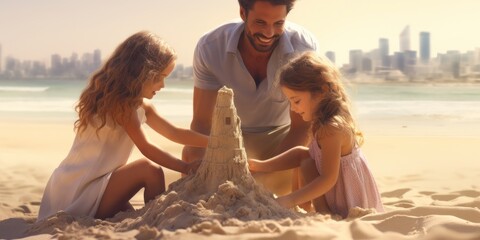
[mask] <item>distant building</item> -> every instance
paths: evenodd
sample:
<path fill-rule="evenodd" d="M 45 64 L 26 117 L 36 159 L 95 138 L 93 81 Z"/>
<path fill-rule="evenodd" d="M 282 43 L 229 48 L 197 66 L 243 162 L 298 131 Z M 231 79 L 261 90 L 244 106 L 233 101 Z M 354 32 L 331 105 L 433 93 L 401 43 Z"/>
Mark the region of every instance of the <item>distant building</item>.
<path fill-rule="evenodd" d="M 362 71 L 363 68 L 362 67 L 363 54 L 362 50 L 350 50 L 349 55 L 349 61 L 350 69 L 352 73 Z"/>
<path fill-rule="evenodd" d="M 400 34 L 399 40 L 400 46 L 400 52 L 404 52 L 410 50 L 411 50 L 410 45 L 410 27 L 408 24 Z"/>
<path fill-rule="evenodd" d="M 3 65 L 2 58 L 2 46 L 0 43 L 0 75 L 3 71 L 2 65 L 3 67 L 2 63 Z"/>
<path fill-rule="evenodd" d="M 95 49 L 97 50 L 94 50 L 93 57 L 93 68 L 91 69 L 95 70 L 99 68 L 100 68 L 101 64 L 102 64 L 101 59 L 101 51 L 99 49 Z"/>
<path fill-rule="evenodd" d="M 410 78 L 414 78 L 416 73 L 415 72 L 415 67 L 417 64 L 417 53 L 416 51 L 408 50 L 403 53 L 404 55 L 404 66 L 403 73 Z"/>
<path fill-rule="evenodd" d="M 427 64 L 430 60 L 430 33 L 428 32 L 420 32 L 420 55 L 420 61 L 425 64 Z"/>
<path fill-rule="evenodd" d="M 51 64 L 50 74 L 53 76 L 60 76 L 62 73 L 62 59 L 60 55 L 58 54 L 55 54 L 51 55 Z"/>
<path fill-rule="evenodd" d="M 402 52 L 395 52 L 392 59 L 392 68 L 395 69 L 399 70 L 403 72 L 405 69 L 405 54 Z"/>
<path fill-rule="evenodd" d="M 336 60 L 335 52 L 331 51 L 327 51 L 325 54 L 326 57 L 334 64 L 335 64 Z"/>
<path fill-rule="evenodd" d="M 371 72 L 373 70 L 373 66 L 371 58 L 365 57 L 363 57 L 362 60 L 362 67 L 361 71 L 364 72 Z"/>
<path fill-rule="evenodd" d="M 389 49 L 389 40 L 385 38 L 380 38 L 379 41 L 379 52 L 380 62 L 382 67 L 388 67 L 390 66 Z"/>

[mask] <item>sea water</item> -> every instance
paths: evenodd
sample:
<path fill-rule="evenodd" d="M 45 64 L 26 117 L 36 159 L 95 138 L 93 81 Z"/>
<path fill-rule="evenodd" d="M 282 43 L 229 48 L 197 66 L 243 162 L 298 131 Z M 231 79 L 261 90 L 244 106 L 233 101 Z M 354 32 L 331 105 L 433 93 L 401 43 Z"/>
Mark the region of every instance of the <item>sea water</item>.
<path fill-rule="evenodd" d="M 423 84 L 415 83 L 377 83 L 373 84 L 347 84 L 346 88 L 351 98 L 354 115 L 359 122 L 361 126 L 368 126 L 369 130 L 379 134 L 389 134 L 389 132 L 381 129 L 395 127 L 406 129 L 416 127 L 418 131 L 424 128 L 439 134 L 449 131 L 456 127 L 461 131 L 461 127 L 470 126 L 480 128 L 480 84 L 435 84 L 427 83 Z M 31 121 L 63 121 L 74 122 L 77 117 L 75 106 L 81 92 L 88 82 L 84 80 L 64 80 L 42 79 L 40 80 L 0 80 L 0 120 Z M 152 100 L 159 113 L 170 122 L 187 126 L 192 117 L 193 82 L 171 79 L 167 79 L 165 88 L 160 91 Z M 479 135 L 479 130 L 462 133 L 462 135 Z"/>

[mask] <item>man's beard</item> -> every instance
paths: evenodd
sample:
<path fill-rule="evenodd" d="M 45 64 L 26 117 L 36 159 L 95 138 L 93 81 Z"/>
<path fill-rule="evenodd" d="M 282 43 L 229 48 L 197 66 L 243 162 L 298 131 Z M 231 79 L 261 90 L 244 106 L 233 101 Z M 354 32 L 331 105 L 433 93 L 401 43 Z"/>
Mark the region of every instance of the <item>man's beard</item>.
<path fill-rule="evenodd" d="M 280 35 L 275 35 L 271 38 L 268 38 L 264 36 L 260 33 L 256 33 L 252 35 L 247 33 L 246 34 L 247 38 L 249 41 L 252 47 L 259 52 L 264 52 L 264 53 L 273 51 L 273 50 L 278 44 L 280 39 Z M 262 45 L 256 42 L 261 41 L 257 39 L 260 38 L 271 39 L 273 38 L 274 39 L 272 44 L 267 46 L 266 45 Z"/>

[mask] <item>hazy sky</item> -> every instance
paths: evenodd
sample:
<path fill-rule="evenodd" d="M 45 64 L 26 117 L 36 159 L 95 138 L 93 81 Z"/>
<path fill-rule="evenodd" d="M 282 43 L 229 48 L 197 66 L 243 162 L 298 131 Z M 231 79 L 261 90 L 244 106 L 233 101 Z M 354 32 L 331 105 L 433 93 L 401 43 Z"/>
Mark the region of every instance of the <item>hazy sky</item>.
<path fill-rule="evenodd" d="M 83 0 L 79 1 L 57 0 L 0 0 L 0 43 L 2 47 L 2 57 L 11 56 L 23 60 L 41 60 L 49 63 L 50 55 L 56 53 L 69 58 L 74 51 L 80 55 L 98 48 L 102 51 L 103 58 L 107 58 L 116 46 L 131 34 L 141 30 L 150 30 L 164 38 L 177 50 L 179 57 L 178 62 L 187 65 L 191 65 L 193 52 L 197 40 L 204 33 L 225 22 L 239 17 L 239 9 L 237 0 L 143 0 L 134 1 L 114 0 Z M 480 0 L 311 0 L 298 0 L 295 7 L 288 16 L 289 20 L 304 26 L 315 34 L 319 41 L 321 52 L 336 51 L 338 65 L 347 62 L 349 49 L 361 49 L 367 52 L 378 47 L 378 39 L 381 37 L 390 39 L 390 54 L 398 50 L 398 36 L 406 25 L 410 25 L 412 38 L 411 43 L 412 50 L 418 50 L 418 35 L 420 31 L 427 31 L 431 33 L 432 56 L 450 50 L 468 51 L 480 47 L 480 18 L 478 14 L 480 7 Z"/>

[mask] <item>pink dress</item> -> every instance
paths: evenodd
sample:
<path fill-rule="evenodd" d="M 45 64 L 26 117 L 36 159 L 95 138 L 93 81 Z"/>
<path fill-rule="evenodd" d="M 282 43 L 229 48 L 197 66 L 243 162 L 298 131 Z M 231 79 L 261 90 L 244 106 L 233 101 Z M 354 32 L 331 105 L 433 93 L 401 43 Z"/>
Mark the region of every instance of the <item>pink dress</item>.
<path fill-rule="evenodd" d="M 360 207 L 365 209 L 372 208 L 376 209 L 377 212 L 383 212 L 384 210 L 379 192 L 375 181 L 372 174 L 368 168 L 366 159 L 358 147 L 355 147 L 349 155 L 341 157 L 340 162 L 340 166 L 338 178 L 336 183 L 325 195 L 326 201 L 332 213 L 340 215 L 344 218 L 348 216 L 349 209 L 356 207 Z M 316 166 L 319 174 L 322 174 L 322 156 L 321 151 L 315 138 L 310 144 L 309 151 L 311 158 L 315 160 Z"/>

